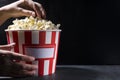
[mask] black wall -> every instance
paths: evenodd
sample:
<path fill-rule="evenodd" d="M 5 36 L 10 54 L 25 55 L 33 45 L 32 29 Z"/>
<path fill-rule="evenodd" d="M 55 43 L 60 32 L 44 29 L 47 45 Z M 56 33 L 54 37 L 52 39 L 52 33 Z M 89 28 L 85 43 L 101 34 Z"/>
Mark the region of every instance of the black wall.
<path fill-rule="evenodd" d="M 120 1 L 118 0 L 72 0 L 34 0 L 43 4 L 47 14 L 47 19 L 48 19 L 54 22 L 55 24 L 60 23 L 61 25 L 61 30 L 62 28 L 60 43 L 59 48 L 58 63 L 56 64 L 80 64 L 78 65 L 85 64 L 120 64 L 120 22 Z M 11 20 L 8 20 L 5 24 L 1 26 L 0 33 L 0 44 L 6 44 L 6 39 L 4 29 L 7 28 L 7 25 L 11 24 Z M 2 7 L 5 3 L 7 4 L 13 1 L 7 0 L 0 0 L 0 4 Z"/>

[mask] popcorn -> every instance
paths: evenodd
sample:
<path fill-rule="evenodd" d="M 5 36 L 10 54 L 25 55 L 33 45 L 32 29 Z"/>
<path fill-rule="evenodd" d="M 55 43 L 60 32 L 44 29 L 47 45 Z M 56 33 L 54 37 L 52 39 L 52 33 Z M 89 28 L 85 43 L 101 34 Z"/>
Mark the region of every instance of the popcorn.
<path fill-rule="evenodd" d="M 34 64 L 39 68 L 35 70 L 35 76 L 39 76 L 50 75 L 54 73 L 55 73 L 56 64 L 58 51 L 60 35 L 61 30 L 59 29 L 60 25 L 61 24 L 54 25 L 51 21 L 43 19 L 41 19 L 35 18 L 31 16 L 23 19 L 19 19 L 13 20 L 13 24 L 7 27 L 9 28 L 5 30 L 8 43 L 9 44 L 15 42 L 13 43 L 17 43 L 16 44 L 12 50 L 13 51 L 20 54 L 31 56 L 35 57 L 35 61 L 29 64 Z"/>
<path fill-rule="evenodd" d="M 61 24 L 54 25 L 56 24 L 54 24 L 49 20 L 35 18 L 31 16 L 29 17 L 24 18 L 26 19 L 18 19 L 14 20 L 12 25 L 9 25 L 7 30 L 50 30 L 59 29 L 60 25 Z"/>

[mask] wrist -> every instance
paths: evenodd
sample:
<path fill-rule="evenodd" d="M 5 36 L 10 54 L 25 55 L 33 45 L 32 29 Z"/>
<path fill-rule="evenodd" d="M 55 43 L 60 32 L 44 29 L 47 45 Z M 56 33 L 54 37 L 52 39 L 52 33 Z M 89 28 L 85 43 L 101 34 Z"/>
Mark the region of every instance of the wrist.
<path fill-rule="evenodd" d="M 1 7 L 0 10 L 0 18 L 5 19 L 9 19 L 10 17 L 8 12 L 6 11 L 8 10 L 3 8 L 5 7 Z"/>
<path fill-rule="evenodd" d="M 6 20 L 10 18 L 7 12 L 7 10 L 5 10 L 5 9 L 1 7 L 0 10 L 0 25 L 2 25 Z"/>

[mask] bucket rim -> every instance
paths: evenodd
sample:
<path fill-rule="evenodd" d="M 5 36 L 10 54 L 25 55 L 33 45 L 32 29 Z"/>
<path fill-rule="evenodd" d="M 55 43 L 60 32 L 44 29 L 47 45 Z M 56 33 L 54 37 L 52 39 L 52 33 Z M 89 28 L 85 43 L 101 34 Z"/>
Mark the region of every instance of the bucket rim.
<path fill-rule="evenodd" d="M 63 31 L 60 29 L 48 30 L 10 30 L 6 29 L 5 32 L 14 31 Z"/>

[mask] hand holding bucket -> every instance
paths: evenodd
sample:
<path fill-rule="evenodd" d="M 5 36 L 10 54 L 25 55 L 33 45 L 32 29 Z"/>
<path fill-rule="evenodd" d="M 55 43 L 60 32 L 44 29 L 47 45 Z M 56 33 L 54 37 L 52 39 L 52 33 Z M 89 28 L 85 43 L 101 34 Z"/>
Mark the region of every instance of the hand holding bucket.
<path fill-rule="evenodd" d="M 14 51 L 21 54 L 32 56 L 36 58 L 36 60 L 31 64 L 35 64 L 38 65 L 38 70 L 36 70 L 36 75 L 38 76 L 49 75 L 55 73 L 56 65 L 57 57 L 59 42 L 60 34 L 61 30 L 6 30 L 7 38 L 7 40 L 9 44 L 15 42 L 16 44 L 13 50 Z"/>

